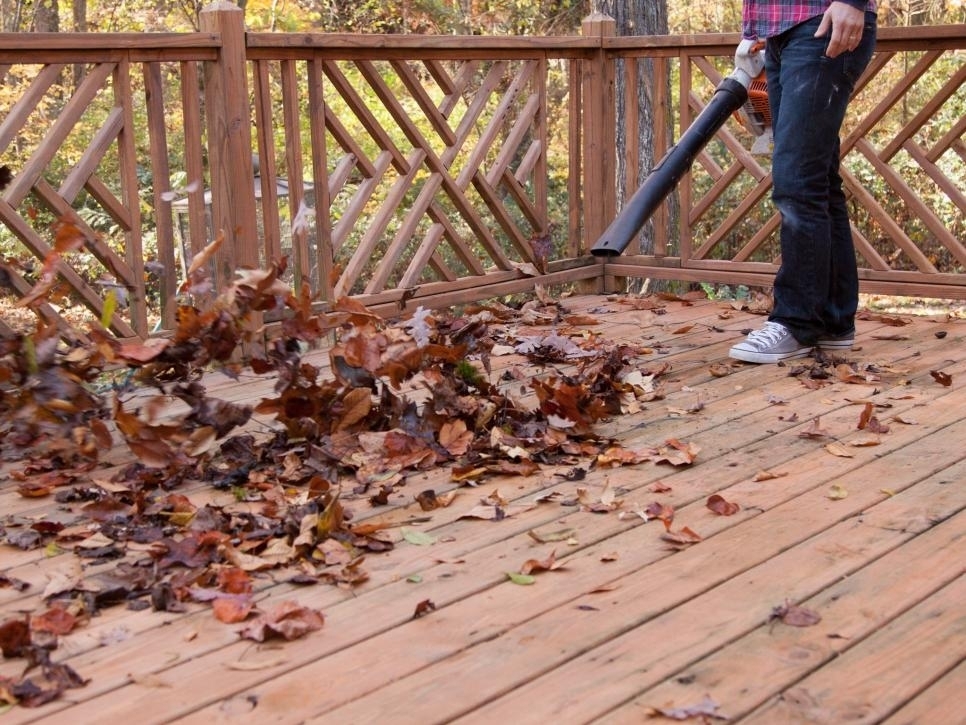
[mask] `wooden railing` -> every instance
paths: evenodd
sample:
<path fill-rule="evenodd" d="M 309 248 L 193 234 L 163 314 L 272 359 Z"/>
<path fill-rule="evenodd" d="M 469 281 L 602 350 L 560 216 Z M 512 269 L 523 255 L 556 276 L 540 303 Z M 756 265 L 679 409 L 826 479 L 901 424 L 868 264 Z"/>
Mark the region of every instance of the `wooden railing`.
<path fill-rule="evenodd" d="M 749 153 L 750 138 L 737 123 L 728 125 L 702 154 L 670 205 L 656 214 L 642 253 L 601 261 L 586 253 L 617 210 L 614 83 L 616 63 L 622 63 L 630 89 L 641 82 L 637 58 L 653 64 L 655 77 L 675 78 L 670 88 L 656 83 L 648 88 L 659 122 L 653 129 L 658 156 L 689 123 L 730 65 L 737 36 L 614 38 L 609 18 L 588 17 L 581 37 L 523 38 L 246 34 L 235 5 L 215 4 L 202 12 L 202 33 L 182 35 L 0 35 L 0 63 L 12 101 L 0 122 L 0 164 L 15 158 L 13 182 L 0 194 L 0 240 L 4 281 L 10 295 L 27 295 L 47 261 L 71 290 L 66 296 L 52 290 L 38 313 L 59 324 L 74 320 L 64 300 L 109 324 L 117 336 L 141 336 L 171 328 L 186 264 L 215 238 L 223 239 L 213 265 L 217 285 L 239 269 L 288 258 L 287 280 L 323 305 L 342 295 L 352 295 L 387 315 L 423 306 L 444 306 L 529 290 L 536 284 L 586 283 L 610 290 L 625 276 L 768 286 L 775 271 L 777 218 L 768 203 L 769 161 Z M 966 27 L 882 29 L 876 57 L 859 90 L 842 144 L 852 206 L 864 288 L 925 296 L 966 297 L 963 182 L 966 157 L 962 111 Z M 85 239 L 82 252 L 60 252 L 51 223 L 58 220 Z M 630 98 L 623 121 L 632 130 L 641 122 Z M 628 161 L 627 190 L 644 174 Z M 70 73 L 76 80 L 69 95 L 57 90 Z M 632 140 L 627 159 L 639 156 Z"/>
<path fill-rule="evenodd" d="M 842 173 L 849 198 L 862 289 L 869 292 L 944 298 L 966 298 L 966 107 L 966 25 L 921 28 L 880 28 L 875 57 L 857 87 L 842 136 Z M 644 277 L 769 286 L 780 262 L 778 238 L 779 216 L 770 202 L 770 159 L 749 153 L 750 137 L 738 122 L 721 129 L 717 142 L 707 147 L 679 187 L 680 216 L 676 228 L 665 218 L 654 224 L 651 254 L 626 255 L 605 262 L 606 277 Z M 693 36 L 684 44 L 672 38 L 610 38 L 604 46 L 618 58 L 647 58 L 654 64 L 656 78 L 672 71 L 679 81 L 677 120 L 679 129 L 686 129 L 729 67 L 726 59 L 740 38 L 736 36 Z M 663 87 L 654 88 L 654 102 L 659 108 L 669 103 Z M 636 106 L 628 98 L 627 107 L 632 114 Z"/>

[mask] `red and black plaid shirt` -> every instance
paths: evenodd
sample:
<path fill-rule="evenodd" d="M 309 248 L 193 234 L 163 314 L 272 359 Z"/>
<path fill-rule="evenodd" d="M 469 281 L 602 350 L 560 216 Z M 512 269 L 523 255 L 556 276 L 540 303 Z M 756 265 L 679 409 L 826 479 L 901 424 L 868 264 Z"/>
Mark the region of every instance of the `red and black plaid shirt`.
<path fill-rule="evenodd" d="M 775 36 L 806 20 L 825 13 L 832 0 L 745 0 L 743 7 L 743 37 L 764 39 Z M 876 0 L 840 0 L 861 10 L 876 12 Z"/>

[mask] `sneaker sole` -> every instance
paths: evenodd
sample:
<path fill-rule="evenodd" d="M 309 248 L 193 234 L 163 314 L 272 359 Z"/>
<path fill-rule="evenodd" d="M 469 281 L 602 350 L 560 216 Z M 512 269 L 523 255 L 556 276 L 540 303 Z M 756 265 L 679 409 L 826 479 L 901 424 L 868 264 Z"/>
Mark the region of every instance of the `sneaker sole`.
<path fill-rule="evenodd" d="M 821 340 L 816 343 L 816 347 L 825 350 L 850 350 L 854 344 L 854 339 L 852 340 Z"/>
<path fill-rule="evenodd" d="M 763 353 L 747 350 L 732 348 L 729 352 L 729 357 L 745 362 L 761 364 L 772 364 L 781 362 L 786 360 L 795 359 L 806 357 L 812 352 L 813 347 L 804 347 L 794 351 L 783 353 Z"/>

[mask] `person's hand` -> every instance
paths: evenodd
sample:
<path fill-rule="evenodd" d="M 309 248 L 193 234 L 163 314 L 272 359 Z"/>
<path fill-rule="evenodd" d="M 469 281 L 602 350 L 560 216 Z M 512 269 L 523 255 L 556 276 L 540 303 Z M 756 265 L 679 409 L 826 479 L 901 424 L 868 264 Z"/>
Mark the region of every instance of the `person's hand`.
<path fill-rule="evenodd" d="M 854 50 L 861 41 L 864 27 L 865 12 L 844 2 L 836 0 L 829 6 L 814 37 L 820 37 L 830 34 L 830 39 L 826 51 L 826 57 L 833 58 L 844 52 Z"/>

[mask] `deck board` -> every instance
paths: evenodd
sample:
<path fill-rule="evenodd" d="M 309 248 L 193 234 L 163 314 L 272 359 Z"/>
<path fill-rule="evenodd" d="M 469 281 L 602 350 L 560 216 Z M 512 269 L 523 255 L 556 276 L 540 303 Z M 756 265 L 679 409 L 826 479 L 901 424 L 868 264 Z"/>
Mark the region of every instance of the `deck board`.
<path fill-rule="evenodd" d="M 330 586 L 300 587 L 267 576 L 257 583 L 261 603 L 292 599 L 324 611 L 327 621 L 321 632 L 282 645 L 245 642 L 200 605 L 181 615 L 111 609 L 63 640 L 56 654 L 92 681 L 36 711 L 18 708 L 4 715 L 5 722 L 105 721 L 266 722 L 536 722 L 554 716 L 559 722 L 640 722 L 649 707 L 692 705 L 708 694 L 728 716 L 759 722 L 797 721 L 819 711 L 874 720 L 948 712 L 942 698 L 960 683 L 966 651 L 961 593 L 964 568 L 966 395 L 957 383 L 966 373 L 966 321 L 910 317 L 905 328 L 860 319 L 857 348 L 847 359 L 880 364 L 880 379 L 870 384 L 836 383 L 811 391 L 784 366 L 734 365 L 731 375 L 713 376 L 710 365 L 727 362 L 727 348 L 762 318 L 715 303 L 666 303 L 666 314 L 633 309 L 613 299 L 582 297 L 564 301 L 569 308 L 598 317 L 593 333 L 652 349 L 637 362 L 642 370 L 671 366 L 662 378 L 665 396 L 597 427 L 632 448 L 658 446 L 671 437 L 701 446 L 694 465 L 597 468 L 577 485 L 548 469 L 533 476 L 489 479 L 476 489 L 461 488 L 452 506 L 434 511 L 427 523 L 412 497 L 427 487 L 443 493 L 457 487 L 444 469 L 414 474 L 388 507 L 349 502 L 360 518 L 392 522 L 431 533 L 438 542 L 426 548 L 401 541 L 394 551 L 366 559 L 370 581 L 350 592 Z M 494 489 L 513 503 L 525 504 L 552 490 L 571 497 L 579 484 L 596 497 L 609 487 L 624 501 L 620 511 L 600 515 L 545 502 L 497 523 L 459 518 Z M 47 578 L 77 565 L 72 556 L 47 557 L 6 547 L 3 571 L 33 584 L 24 594 L 0 588 L 0 607 L 7 613 L 37 607 Z M 663 526 L 633 513 L 654 500 L 675 506 L 674 530 L 689 525 L 704 540 L 676 553 L 661 540 Z M 254 402 L 271 389 L 271 379 L 224 379 L 211 386 L 216 398 Z M 787 599 L 813 607 L 824 619 L 815 627 L 795 628 L 768 620 L 772 609 Z M 566 567 L 538 574 L 533 586 L 514 585 L 505 575 L 530 558 L 545 558 L 553 550 Z M 847 445 L 869 434 L 855 428 L 863 403 L 870 401 L 889 430 L 870 448 Z M 23 516 L 54 516 L 52 503 L 19 498 L 10 486 L 0 488 L 0 507 Z M 704 503 L 716 491 L 742 507 L 734 517 L 714 516 Z M 537 544 L 526 532 L 573 528 L 575 542 Z M 519 356 L 493 357 L 494 375 L 526 364 Z M 907 650 L 911 675 L 891 672 L 899 646 Z M 224 503 L 226 494 L 194 486 L 191 497 Z M 824 448 L 832 438 L 854 454 L 850 459 L 834 456 Z M 830 440 L 801 437 L 818 419 Z M 413 620 L 415 605 L 431 599 L 437 610 Z M 940 369 L 953 376 L 953 386 L 941 387 L 929 372 Z M 848 491 L 840 501 L 827 497 L 833 484 Z M 530 366 L 526 373 L 545 376 L 554 369 Z M 13 673 L 12 663 L 0 663 L 0 675 Z M 765 469 L 780 477 L 756 482 Z M 671 490 L 654 493 L 658 481 Z"/>

